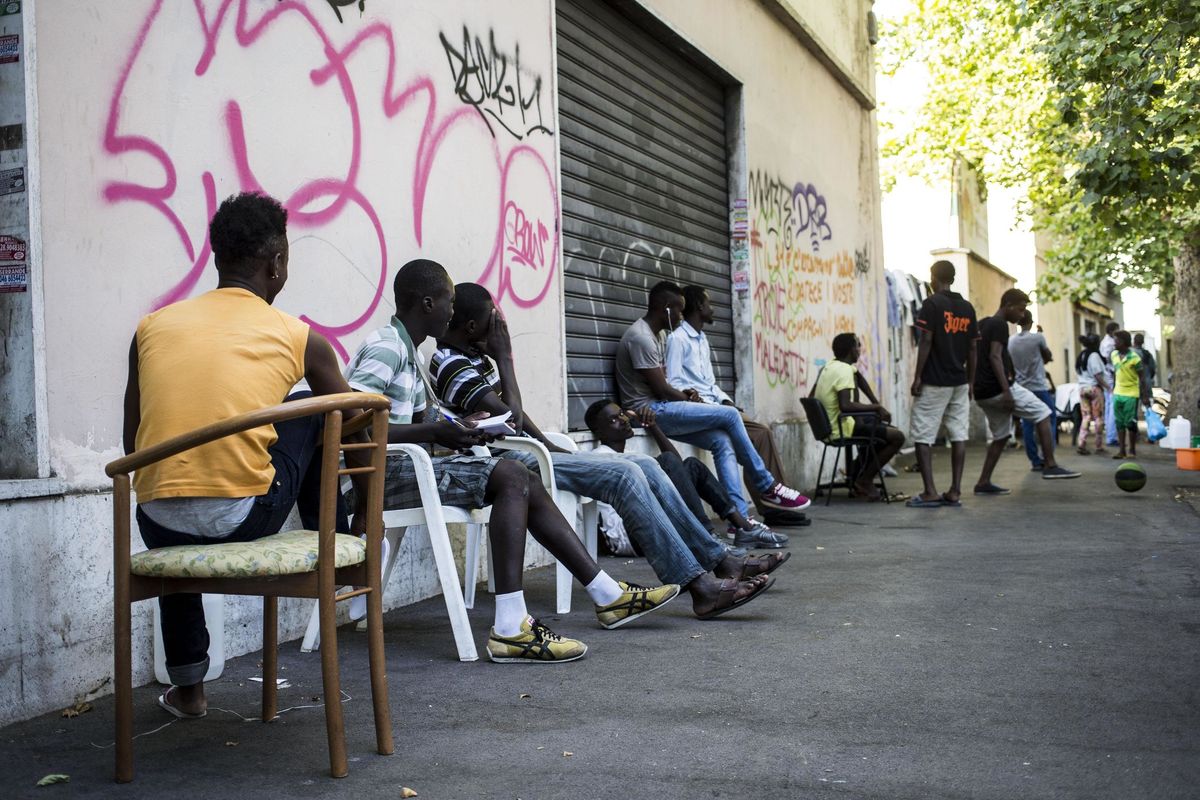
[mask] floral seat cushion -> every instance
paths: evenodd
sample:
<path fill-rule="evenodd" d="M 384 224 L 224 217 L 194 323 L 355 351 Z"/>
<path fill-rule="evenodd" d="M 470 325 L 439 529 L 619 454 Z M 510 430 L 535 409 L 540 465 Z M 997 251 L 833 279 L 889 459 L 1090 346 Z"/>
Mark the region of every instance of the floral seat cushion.
<path fill-rule="evenodd" d="M 173 546 L 153 549 L 131 556 L 131 572 L 138 576 L 172 578 L 244 578 L 308 573 L 317 570 L 317 533 L 309 530 L 293 530 L 247 542 Z M 336 534 L 333 550 L 336 568 L 351 566 L 365 561 L 365 540 L 355 536 Z"/>

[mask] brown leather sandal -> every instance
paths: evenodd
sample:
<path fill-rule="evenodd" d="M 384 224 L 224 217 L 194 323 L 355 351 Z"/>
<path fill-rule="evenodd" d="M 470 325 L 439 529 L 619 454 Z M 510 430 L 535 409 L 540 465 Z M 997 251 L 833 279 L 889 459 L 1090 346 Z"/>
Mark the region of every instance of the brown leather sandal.
<path fill-rule="evenodd" d="M 775 583 L 775 578 L 768 578 L 749 593 L 737 599 L 737 592 L 743 583 L 731 578 L 722 580 L 721 587 L 716 601 L 713 607 L 705 612 L 696 614 L 699 619 L 706 620 L 715 618 L 753 600 L 769 589 Z M 754 583 L 752 580 L 745 583 Z"/>

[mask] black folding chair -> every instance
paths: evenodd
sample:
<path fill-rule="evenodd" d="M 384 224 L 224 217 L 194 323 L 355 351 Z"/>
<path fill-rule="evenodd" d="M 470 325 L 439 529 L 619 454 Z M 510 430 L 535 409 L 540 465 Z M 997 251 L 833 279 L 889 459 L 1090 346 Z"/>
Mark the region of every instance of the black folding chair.
<path fill-rule="evenodd" d="M 834 488 L 845 487 L 852 497 L 854 484 L 869 464 L 874 464 L 877 468 L 883 466 L 879 463 L 877 449 L 881 442 L 871 437 L 855 436 L 834 438 L 834 429 L 830 422 L 824 405 L 815 397 L 803 397 L 801 403 L 815 439 L 824 445 L 819 468 L 815 496 L 820 498 L 822 491 L 826 491 L 826 506 L 830 503 Z M 822 483 L 823 465 L 829 448 L 835 449 L 835 458 L 830 481 Z M 847 450 L 846 477 L 843 481 L 836 480 L 837 471 L 843 449 Z M 877 469 L 877 484 L 885 500 L 890 503 L 891 499 L 887 491 L 882 470 Z M 875 416 L 874 412 L 842 413 L 838 418 L 838 430 L 841 431 L 841 420 L 845 417 L 868 417 Z M 852 448 L 858 448 L 857 456 Z"/>

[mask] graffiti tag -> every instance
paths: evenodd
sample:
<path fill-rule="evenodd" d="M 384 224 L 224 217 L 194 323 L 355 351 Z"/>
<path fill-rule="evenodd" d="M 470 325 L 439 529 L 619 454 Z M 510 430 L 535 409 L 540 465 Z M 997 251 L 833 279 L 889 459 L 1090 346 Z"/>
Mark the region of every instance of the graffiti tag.
<path fill-rule="evenodd" d="M 544 123 L 541 106 L 542 94 L 542 78 L 521 68 L 519 43 L 515 48 L 511 58 L 497 48 L 493 31 L 488 31 L 486 44 L 480 36 L 472 36 L 468 28 L 463 26 L 461 49 L 452 44 L 443 33 L 439 35 L 454 81 L 455 92 L 460 100 L 477 110 L 491 130 L 493 121 L 518 140 L 536 132 L 553 133 Z"/>

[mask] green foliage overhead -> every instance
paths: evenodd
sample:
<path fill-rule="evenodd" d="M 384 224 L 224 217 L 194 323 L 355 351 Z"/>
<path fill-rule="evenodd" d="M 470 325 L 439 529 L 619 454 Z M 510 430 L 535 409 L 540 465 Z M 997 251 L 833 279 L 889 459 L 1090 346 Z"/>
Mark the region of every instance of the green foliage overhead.
<path fill-rule="evenodd" d="M 1036 229 L 1050 234 L 1049 273 L 1038 288 L 1041 294 L 1085 296 L 1109 279 L 1128 286 L 1160 285 L 1169 295 L 1173 281 L 1172 257 L 1181 243 L 1200 244 L 1200 4 L 1193 0 L 916 0 L 909 14 L 884 22 L 881 65 L 885 74 L 902 76 L 915 70 L 929 82 L 924 101 L 914 114 L 884 105 L 881 115 L 885 183 L 904 173 L 942 182 L 956 157 L 966 158 L 989 183 L 1019 188 L 1029 200 L 1023 210 Z"/>

